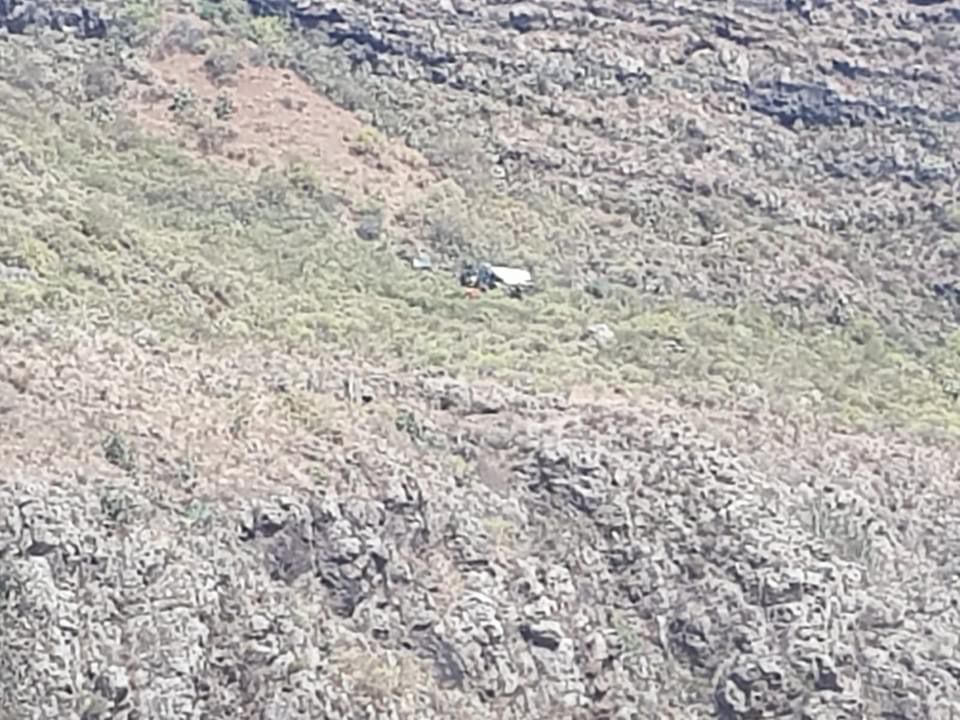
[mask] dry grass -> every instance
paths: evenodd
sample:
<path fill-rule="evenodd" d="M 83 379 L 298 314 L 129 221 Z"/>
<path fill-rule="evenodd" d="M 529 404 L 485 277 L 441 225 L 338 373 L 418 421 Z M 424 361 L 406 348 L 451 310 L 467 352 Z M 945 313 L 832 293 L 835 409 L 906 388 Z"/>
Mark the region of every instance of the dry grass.
<path fill-rule="evenodd" d="M 205 159 L 172 143 L 163 106 L 128 105 L 122 92 L 114 99 L 64 101 L 56 89 L 72 81 L 44 69 L 58 52 L 70 59 L 77 74 L 103 73 L 106 60 L 91 49 L 20 42 L 4 43 L 0 134 L 5 148 L 0 253 L 4 265 L 25 270 L 39 279 L 0 283 L 2 322 L 11 327 L 38 313 L 93 327 L 148 327 L 166 337 L 216 341 L 271 340 L 285 346 L 347 352 L 393 368 L 436 367 L 474 377 L 496 377 L 520 384 L 560 389 L 583 383 L 626 387 L 659 386 L 703 408 L 734 405 L 785 413 L 814 413 L 857 426 L 903 424 L 935 430 L 960 428 L 957 403 L 944 389 L 960 372 L 956 353 L 949 349 L 919 357 L 900 348 L 868 317 L 856 317 L 847 327 L 802 330 L 780 322 L 757 302 L 724 309 L 673 297 L 660 299 L 621 288 L 593 297 L 564 277 L 556 259 L 566 250 L 552 229 L 577 227 L 589 217 L 556 197 L 530 201 L 462 190 L 452 180 L 438 183 L 413 196 L 389 199 L 365 181 L 354 186 L 351 202 L 387 208 L 382 237 L 372 242 L 360 239 L 344 213 L 334 169 L 347 160 L 364 169 L 367 154 L 350 148 L 380 147 L 386 141 L 346 111 L 335 109 L 292 75 L 262 67 L 237 70 L 249 82 L 281 82 L 278 92 L 238 96 L 237 141 L 256 145 L 255 119 L 274 113 L 294 143 L 303 111 L 283 107 L 279 95 L 294 94 L 308 102 L 312 118 L 333 117 L 314 154 L 300 162 L 262 167 L 255 172 L 219 158 Z M 414 273 L 396 251 L 416 243 L 427 245 L 438 258 L 459 258 L 465 252 L 525 262 L 539 271 L 543 291 L 522 302 L 494 295 L 467 303 L 448 272 Z M 215 87 L 202 75 L 203 57 L 173 53 L 154 67 L 198 88 L 200 97 L 210 100 Z M 602 322 L 612 329 L 616 342 L 603 349 L 584 335 L 587 326 Z M 369 168 L 380 184 L 405 184 L 404 170 Z"/>

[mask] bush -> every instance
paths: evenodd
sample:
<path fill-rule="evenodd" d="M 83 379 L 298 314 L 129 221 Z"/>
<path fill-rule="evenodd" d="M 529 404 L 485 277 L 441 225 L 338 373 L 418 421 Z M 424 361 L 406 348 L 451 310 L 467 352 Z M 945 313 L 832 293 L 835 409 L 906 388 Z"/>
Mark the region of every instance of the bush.
<path fill-rule="evenodd" d="M 196 105 L 196 99 L 194 93 L 189 87 L 180 87 L 175 91 L 170 108 L 172 112 L 183 112 L 190 109 Z"/>
<path fill-rule="evenodd" d="M 377 208 L 365 210 L 361 215 L 361 219 L 357 226 L 356 231 L 358 236 L 365 241 L 374 241 L 380 238 L 383 226 L 383 213 L 381 209 Z"/>
<path fill-rule="evenodd" d="M 159 30 L 161 22 L 161 9 L 159 0 L 133 0 L 121 4 L 111 28 L 111 35 L 119 39 L 130 47 L 139 48 L 147 46 L 156 36 Z"/>
<path fill-rule="evenodd" d="M 166 55 L 178 51 L 184 51 L 197 55 L 202 55 L 209 51 L 209 41 L 204 30 L 188 20 L 179 20 L 164 36 L 158 45 L 158 49 L 161 55 Z"/>
<path fill-rule="evenodd" d="M 214 114 L 217 119 L 221 121 L 227 120 L 235 113 L 235 106 L 231 98 L 223 93 L 217 96 L 214 106 Z"/>
<path fill-rule="evenodd" d="M 97 61 L 86 66 L 83 75 L 83 93 L 86 100 L 91 101 L 114 97 L 119 91 L 121 85 L 116 70 L 110 65 L 101 61 Z"/>
<path fill-rule="evenodd" d="M 201 127 L 198 131 L 197 149 L 204 155 L 223 155 L 225 145 L 229 142 L 236 138 L 236 133 L 229 128 L 219 124 L 212 124 Z"/>
<path fill-rule="evenodd" d="M 255 17 L 248 22 L 246 34 L 248 38 L 262 48 L 272 53 L 281 53 L 285 50 L 287 43 L 287 31 L 284 22 L 278 17 Z"/>
<path fill-rule="evenodd" d="M 195 10 L 201 18 L 220 27 L 247 23 L 250 17 L 249 9 L 245 0 L 198 0 L 195 4 Z"/>
<path fill-rule="evenodd" d="M 221 86 L 232 83 L 236 75 L 243 66 L 239 58 L 234 52 L 224 50 L 220 50 L 211 54 L 204 62 L 204 69 L 207 76 L 214 85 Z"/>

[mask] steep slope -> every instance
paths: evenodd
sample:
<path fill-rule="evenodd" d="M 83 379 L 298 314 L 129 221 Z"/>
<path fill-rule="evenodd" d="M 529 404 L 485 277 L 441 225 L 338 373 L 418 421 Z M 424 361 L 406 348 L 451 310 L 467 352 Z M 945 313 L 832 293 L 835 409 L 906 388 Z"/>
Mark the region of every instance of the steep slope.
<path fill-rule="evenodd" d="M 675 163 L 655 159 L 626 162 L 639 176 L 594 172 L 579 186 L 625 192 L 654 205 L 640 212 L 602 202 L 593 188 L 582 203 L 563 191 L 563 173 L 607 156 L 588 117 L 602 117 L 632 133 L 611 146 L 618 153 L 686 153 L 694 139 L 644 138 L 664 123 L 687 127 L 683 108 L 758 93 L 754 86 L 695 92 L 722 64 L 654 65 L 656 81 L 636 87 L 616 79 L 601 93 L 602 67 L 587 57 L 548 52 L 550 61 L 586 74 L 564 91 L 564 106 L 582 114 L 565 122 L 542 107 L 550 97 L 508 91 L 543 54 L 530 39 L 561 43 L 567 31 L 521 32 L 496 20 L 506 6 L 432 10 L 443 17 L 435 23 L 419 16 L 361 13 L 362 3 L 302 23 L 316 28 L 298 33 L 274 17 L 250 17 L 241 3 L 198 5 L 203 20 L 157 6 L 124 3 L 114 8 L 113 34 L 81 44 L 10 42 L 4 51 L 18 91 L 8 95 L 8 107 L 24 106 L 23 85 L 46 98 L 40 116 L 30 118 L 38 138 L 65 132 L 49 125 L 49 106 L 63 112 L 64 87 L 75 111 L 63 115 L 70 123 L 89 118 L 82 132 L 108 133 L 115 148 L 133 143 L 136 127 L 173 134 L 180 145 L 234 165 L 227 181 L 166 164 L 161 188 L 120 200 L 103 186 L 92 190 L 101 203 L 157 223 L 156 206 L 193 176 L 189 204 L 206 214 L 202 224 L 177 225 L 163 212 L 164 237 L 207 247 L 206 256 L 244 273 L 263 266 L 264 237 L 287 237 L 269 292 L 259 271 L 247 297 L 212 306 L 239 333 L 294 322 L 300 339 L 331 337 L 386 355 L 484 373 L 525 372 L 525 381 L 565 384 L 599 376 L 612 383 L 657 383 L 697 405 L 736 404 L 759 392 L 793 412 L 817 411 L 868 428 L 876 423 L 955 428 L 960 370 L 952 321 L 952 199 L 949 176 L 932 175 L 915 191 L 925 210 L 902 194 L 889 196 L 915 219 L 898 228 L 830 230 L 737 199 L 747 186 L 771 193 L 824 191 L 825 201 L 804 200 L 795 206 L 826 212 L 838 198 L 852 207 L 874 191 L 852 174 L 844 179 L 800 145 L 815 141 L 835 154 L 863 132 L 886 149 L 903 145 L 891 132 L 914 138 L 943 137 L 930 151 L 951 154 L 947 120 L 875 121 L 849 129 L 834 125 L 787 129 L 749 107 L 729 115 L 704 109 L 700 122 L 715 131 L 717 148 L 688 167 L 717 176 L 730 162 L 721 150 L 742 149 L 734 195 L 675 190 Z M 544 293 L 523 307 L 507 302 L 491 312 L 463 305 L 450 278 L 463 260 L 486 258 L 532 266 Z M 433 44 L 458 46 L 457 38 L 488 48 L 486 64 L 523 56 L 516 78 L 507 66 L 491 80 L 486 94 L 420 78 L 430 55 L 419 39 L 443 27 Z M 629 32 L 661 11 L 630 11 L 584 22 L 573 38 L 584 45 Z M 762 15 L 775 49 L 783 24 L 808 56 L 817 48 L 801 16 Z M 891 19 L 901 24 L 914 16 L 916 31 L 948 44 L 953 14 L 943 8 Z M 650 64 L 638 35 L 621 49 L 615 77 Z M 737 220 L 707 232 L 690 230 L 704 207 Z M 684 10 L 669 22 L 689 35 L 713 16 Z M 442 275 L 420 276 L 402 265 L 426 250 Z M 359 115 L 351 120 L 292 78 L 291 71 Z M 875 44 L 885 23 L 854 27 L 883 59 L 891 44 Z M 112 175 L 118 158 L 108 150 L 83 160 Z M 329 263 L 364 278 L 320 278 L 314 269 Z M 211 279 L 202 264 L 184 287 L 189 298 Z M 742 50 L 758 68 L 772 51 L 759 41 Z M 385 40 L 367 50 L 362 30 L 368 16 Z M 447 75 L 468 63 L 451 49 L 442 64 Z M 370 327 L 389 326 L 393 341 L 370 343 Z M 616 109 L 640 92 L 654 95 L 625 114 Z M 561 154 L 549 163 L 520 161 L 532 153 Z M 264 88 L 276 82 L 275 103 L 266 90 L 249 97 L 242 88 Z M 914 77 L 917 98 L 927 98 L 925 74 Z M 901 172 L 875 182 L 907 187 Z M 931 107 L 949 108 L 949 84 Z M 9 117 L 14 134 L 22 132 L 22 110 Z M 817 69 L 799 56 L 790 72 Z M 142 159 L 128 152 L 127 166 L 137 173 Z M 153 286 L 142 282 L 126 287 L 135 296 Z M 598 348 L 594 328 L 613 340 Z M 386 66 L 367 72 L 382 50 Z M 14 250 L 12 265 L 32 267 Z M 749 149 L 770 159 L 747 162 Z M 527 151 L 510 150 L 515 134 Z M 12 217 L 18 229 L 36 222 Z M 783 171 L 788 161 L 808 169 Z M 669 32 L 655 47 L 670 47 Z M 15 196 L 14 209 L 31 201 Z"/>
<path fill-rule="evenodd" d="M 671 3 L 573 2 L 443 3 L 354 2 L 330 11 L 325 5 L 256 0 L 260 11 L 294 16 L 321 48 L 326 42 L 350 58 L 357 82 L 376 87 L 381 121 L 439 157 L 449 133 L 473 136 L 481 152 L 481 168 L 513 196 L 551 187 L 568 198 L 632 220 L 627 233 L 613 233 L 614 221 L 568 251 L 595 273 L 629 273 L 653 286 L 729 304 L 754 296 L 776 306 L 800 306 L 811 324 L 824 323 L 838 301 L 846 301 L 901 331 L 937 333 L 941 320 L 956 321 L 955 306 L 937 300 L 932 284 L 956 279 L 954 246 L 957 230 L 957 54 L 960 43 L 960 13 L 952 3 L 704 3 L 695 7 Z"/>
<path fill-rule="evenodd" d="M 357 3 L 339 5 L 115 2 L 97 9 L 0 2 L 0 198 L 0 708 L 9 717 L 514 718 L 951 718 L 960 712 L 957 602 L 958 341 L 950 311 L 956 146 L 952 115 L 956 13 L 951 4 L 707 3 Z M 520 302 L 496 293 L 465 299 L 453 272 L 465 258 L 528 264 L 540 289 Z M 419 252 L 434 261 L 430 272 L 410 266 Z"/>
<path fill-rule="evenodd" d="M 45 336 L 4 333 L 4 361 L 31 371 L 6 391 L 2 416 L 3 509 L 3 707 L 15 717 L 253 716 L 282 718 L 835 717 L 947 718 L 958 709 L 957 608 L 950 599 L 957 570 L 957 455 L 900 438 L 839 435 L 804 425 L 786 433 L 772 417 L 699 416 L 655 401 L 578 403 L 430 376 L 405 376 L 247 347 L 218 352 L 48 326 Z"/>

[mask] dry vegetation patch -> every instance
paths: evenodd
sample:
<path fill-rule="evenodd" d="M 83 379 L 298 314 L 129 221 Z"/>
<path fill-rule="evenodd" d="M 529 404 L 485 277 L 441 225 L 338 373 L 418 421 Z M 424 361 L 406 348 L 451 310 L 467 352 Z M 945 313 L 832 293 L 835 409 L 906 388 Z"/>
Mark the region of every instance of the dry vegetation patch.
<path fill-rule="evenodd" d="M 372 74 L 369 59 L 312 33 L 231 0 L 172 9 L 149 1 L 124 3 L 110 38 L 76 43 L 43 30 L 0 42 L 0 678 L 0 706 L 19 717 L 507 718 L 564 718 L 951 717 L 956 714 L 959 610 L 950 600 L 960 558 L 958 476 L 958 334 L 945 326 L 932 350 L 926 333 L 952 297 L 946 284 L 934 302 L 914 290 L 929 267 L 954 260 L 950 238 L 936 234 L 916 267 L 891 275 L 897 237 L 831 235 L 836 186 L 764 172 L 797 156 L 771 155 L 772 146 L 826 153 L 849 130 L 746 126 L 722 89 L 701 104 L 711 73 L 747 70 L 731 39 L 700 42 L 718 27 L 759 33 L 756 16 L 737 26 L 691 6 L 654 33 L 626 4 L 595 11 L 589 27 L 563 13 L 485 6 L 469 17 L 449 12 L 441 43 L 429 25 L 441 10 L 352 14 L 350 23 L 395 43 Z M 519 263 L 533 268 L 539 291 L 519 301 L 494 292 L 466 302 L 452 272 L 467 257 Z M 427 82 L 392 79 L 445 52 L 470 62 L 433 63 Z M 432 272 L 412 269 L 412 250 L 435 260 Z M 753 142 L 753 161 L 719 142 Z M 810 209 L 811 233 L 785 216 Z M 769 43 L 785 44 L 796 29 L 776 29 Z M 853 287 L 867 293 L 848 305 L 836 299 Z M 635 55 L 621 53 L 620 35 L 637 40 Z M 850 222 L 874 222 L 859 204 Z"/>

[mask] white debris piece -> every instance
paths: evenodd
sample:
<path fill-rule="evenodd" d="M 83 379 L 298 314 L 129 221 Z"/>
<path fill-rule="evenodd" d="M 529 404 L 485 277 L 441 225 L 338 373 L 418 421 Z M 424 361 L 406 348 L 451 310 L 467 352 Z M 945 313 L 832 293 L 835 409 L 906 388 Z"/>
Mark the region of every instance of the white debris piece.
<path fill-rule="evenodd" d="M 428 255 L 420 254 L 412 259 L 411 262 L 412 267 L 417 270 L 428 270 L 432 268 L 432 262 Z"/>
<path fill-rule="evenodd" d="M 524 286 L 528 286 L 532 284 L 532 274 L 525 269 L 502 266 L 489 266 L 489 270 L 496 280 L 504 285 L 517 287 Z"/>
<path fill-rule="evenodd" d="M 586 332 L 587 336 L 593 339 L 599 346 L 606 346 L 612 344 L 616 338 L 614 331 L 605 323 L 590 324 L 586 328 Z"/>

